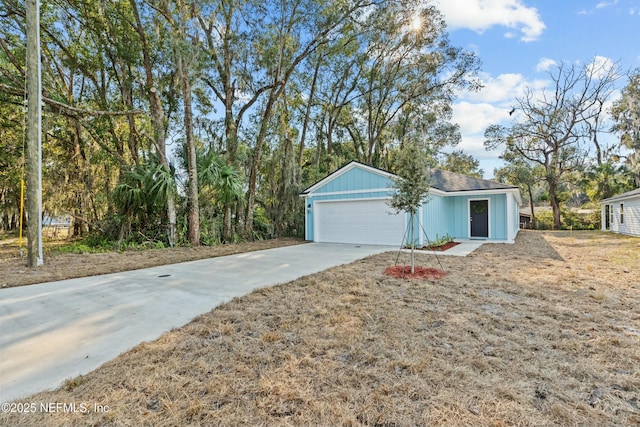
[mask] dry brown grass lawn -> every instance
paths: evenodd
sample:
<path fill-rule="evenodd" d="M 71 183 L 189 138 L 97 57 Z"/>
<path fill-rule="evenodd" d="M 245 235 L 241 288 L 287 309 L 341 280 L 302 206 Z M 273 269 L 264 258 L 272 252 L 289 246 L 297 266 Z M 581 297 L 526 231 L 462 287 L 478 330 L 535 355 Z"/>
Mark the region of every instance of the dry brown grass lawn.
<path fill-rule="evenodd" d="M 26 249 L 24 258 L 20 256 L 18 237 L 10 237 L 0 233 L 0 288 L 20 286 L 52 281 L 118 272 L 188 261 L 215 257 L 304 243 L 302 239 L 284 238 L 211 246 L 189 247 L 181 247 L 157 249 L 116 251 L 101 253 L 61 253 L 51 250 L 57 245 L 67 243 L 68 240 L 58 239 L 45 241 L 44 265 L 37 268 L 27 268 Z"/>
<path fill-rule="evenodd" d="M 87 375 L 70 380 L 63 388 L 23 399 L 29 402 L 64 402 L 109 405 L 108 413 L 48 413 L 0 415 L 0 425 L 25 426 L 39 425 L 108 426 L 310 425 L 383 426 L 438 425 L 454 426 L 563 425 L 640 425 L 640 239 L 600 233 L 552 233 L 522 232 L 515 245 L 487 244 L 467 258 L 439 257 L 448 276 L 432 282 L 410 282 L 383 275 L 383 269 L 393 263 L 396 253 L 383 254 L 240 297 L 149 343 L 143 343 Z M 420 255 L 419 265 L 440 268 L 432 255 Z"/>

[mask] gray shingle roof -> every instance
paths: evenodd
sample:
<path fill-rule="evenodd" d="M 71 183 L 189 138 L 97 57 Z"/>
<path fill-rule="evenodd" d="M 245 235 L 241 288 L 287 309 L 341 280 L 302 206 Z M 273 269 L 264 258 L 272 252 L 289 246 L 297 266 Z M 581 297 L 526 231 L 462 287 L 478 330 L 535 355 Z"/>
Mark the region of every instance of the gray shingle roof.
<path fill-rule="evenodd" d="M 640 188 L 620 194 L 600 201 L 602 202 L 612 201 L 616 200 L 630 197 L 638 195 L 640 195 Z"/>
<path fill-rule="evenodd" d="M 489 190 L 509 189 L 518 188 L 513 186 L 493 181 L 467 176 L 465 175 L 433 168 L 431 175 L 430 186 L 436 189 L 447 192 L 466 191 Z"/>

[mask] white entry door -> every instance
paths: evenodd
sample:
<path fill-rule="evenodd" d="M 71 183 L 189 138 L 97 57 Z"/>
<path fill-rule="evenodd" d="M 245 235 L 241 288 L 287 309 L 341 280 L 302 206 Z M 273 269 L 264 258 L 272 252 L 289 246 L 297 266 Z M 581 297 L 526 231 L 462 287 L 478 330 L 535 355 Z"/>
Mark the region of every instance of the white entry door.
<path fill-rule="evenodd" d="M 314 216 L 314 241 L 321 242 L 390 245 L 399 247 L 402 243 L 406 227 L 406 217 L 404 213 L 396 214 L 394 209 L 387 205 L 387 200 L 353 200 L 343 201 L 316 202 Z"/>

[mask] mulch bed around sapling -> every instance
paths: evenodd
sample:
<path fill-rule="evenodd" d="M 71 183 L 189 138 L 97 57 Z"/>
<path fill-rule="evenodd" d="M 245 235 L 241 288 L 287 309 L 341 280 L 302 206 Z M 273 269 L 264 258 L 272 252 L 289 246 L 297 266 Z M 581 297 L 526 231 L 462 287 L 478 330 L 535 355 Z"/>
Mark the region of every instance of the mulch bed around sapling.
<path fill-rule="evenodd" d="M 397 266 L 392 266 L 385 269 L 384 273 L 395 278 L 416 279 L 424 280 L 433 279 L 439 279 L 445 276 L 446 272 L 438 269 L 415 266 L 414 269 L 414 273 L 411 273 L 411 266 L 403 266 L 395 265 Z"/>
<path fill-rule="evenodd" d="M 448 242 L 444 244 L 437 246 L 427 246 L 427 245 L 420 247 L 422 248 L 416 248 L 420 250 L 439 251 L 445 251 L 461 243 L 459 242 Z"/>

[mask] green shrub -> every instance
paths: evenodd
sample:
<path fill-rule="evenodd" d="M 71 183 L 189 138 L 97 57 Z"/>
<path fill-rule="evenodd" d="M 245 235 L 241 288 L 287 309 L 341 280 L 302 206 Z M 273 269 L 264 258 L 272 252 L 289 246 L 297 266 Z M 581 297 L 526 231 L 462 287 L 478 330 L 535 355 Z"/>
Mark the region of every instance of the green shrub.
<path fill-rule="evenodd" d="M 575 210 L 568 210 L 566 211 L 562 210 L 562 224 L 564 229 L 583 230 L 596 230 L 600 228 L 600 212 L 596 210 L 592 212 L 583 213 L 579 213 Z"/>
<path fill-rule="evenodd" d="M 574 209 L 565 209 L 561 208 L 561 229 L 566 230 L 596 230 L 600 228 L 600 212 L 597 210 L 587 213 L 579 213 Z M 537 229 L 542 230 L 549 230 L 553 229 L 553 215 L 551 210 L 544 210 L 542 211 L 536 212 L 536 217 Z"/>
<path fill-rule="evenodd" d="M 438 237 L 438 234 L 436 234 L 436 239 L 427 243 L 432 247 L 435 247 L 442 246 L 448 243 L 453 242 L 454 239 L 447 233 L 446 235 L 442 237 Z"/>

